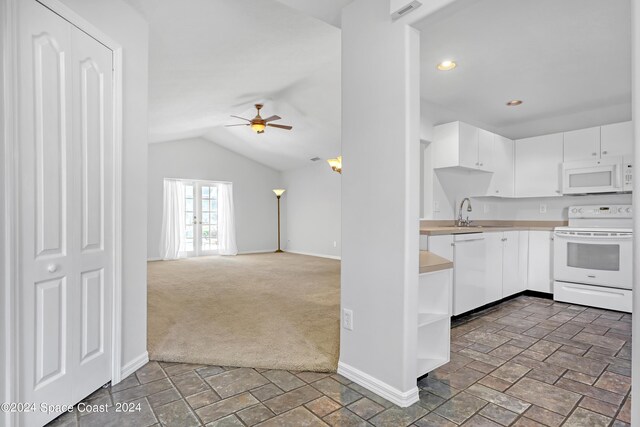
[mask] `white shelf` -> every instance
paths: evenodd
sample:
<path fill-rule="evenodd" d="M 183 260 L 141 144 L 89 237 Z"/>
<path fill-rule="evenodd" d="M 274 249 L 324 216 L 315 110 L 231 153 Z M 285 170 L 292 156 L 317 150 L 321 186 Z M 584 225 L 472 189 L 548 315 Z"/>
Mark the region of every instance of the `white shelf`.
<path fill-rule="evenodd" d="M 448 319 L 450 317 L 448 313 L 418 313 L 418 328 L 423 327 L 438 321 Z"/>
<path fill-rule="evenodd" d="M 420 377 L 434 370 L 435 369 L 448 363 L 449 359 L 445 358 L 418 358 L 417 363 L 417 377 Z"/>

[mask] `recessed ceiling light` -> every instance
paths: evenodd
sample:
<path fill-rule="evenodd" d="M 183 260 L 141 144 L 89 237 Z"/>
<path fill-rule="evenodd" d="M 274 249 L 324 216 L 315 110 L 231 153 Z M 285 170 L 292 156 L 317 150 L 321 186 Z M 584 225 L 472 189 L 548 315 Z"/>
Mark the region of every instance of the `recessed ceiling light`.
<path fill-rule="evenodd" d="M 518 106 L 522 104 L 524 102 L 521 100 L 512 100 L 508 102 L 505 104 L 508 106 Z"/>
<path fill-rule="evenodd" d="M 456 62 L 450 60 L 447 60 L 443 61 L 437 65 L 437 69 L 441 71 L 448 71 L 453 69 L 457 66 Z"/>

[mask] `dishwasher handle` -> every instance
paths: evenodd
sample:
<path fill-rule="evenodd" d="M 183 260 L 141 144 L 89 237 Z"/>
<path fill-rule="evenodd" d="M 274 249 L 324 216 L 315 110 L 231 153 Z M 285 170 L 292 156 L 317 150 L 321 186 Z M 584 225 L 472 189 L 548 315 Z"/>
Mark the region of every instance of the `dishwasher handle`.
<path fill-rule="evenodd" d="M 484 234 L 482 233 L 470 233 L 466 234 L 454 235 L 454 244 L 461 243 L 469 242 L 478 241 L 484 240 Z"/>

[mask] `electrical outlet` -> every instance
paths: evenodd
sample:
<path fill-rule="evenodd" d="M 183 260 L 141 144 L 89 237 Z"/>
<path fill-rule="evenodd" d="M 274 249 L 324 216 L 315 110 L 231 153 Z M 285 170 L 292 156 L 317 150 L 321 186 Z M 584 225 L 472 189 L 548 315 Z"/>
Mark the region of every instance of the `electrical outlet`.
<path fill-rule="evenodd" d="M 483 212 L 485 213 L 489 213 L 490 211 L 490 205 L 489 205 L 485 203 L 484 205 L 483 203 Z"/>
<path fill-rule="evenodd" d="M 337 241 L 333 241 L 333 247 L 336 248 L 337 246 Z"/>
<path fill-rule="evenodd" d="M 434 201 L 433 204 L 433 212 L 435 213 L 439 213 L 440 211 L 440 206 L 439 201 Z"/>
<path fill-rule="evenodd" d="M 539 207 L 539 212 L 543 214 L 547 213 L 547 205 L 545 204 L 540 204 Z"/>
<path fill-rule="evenodd" d="M 353 330 L 353 311 L 349 309 L 343 309 L 343 327 L 348 330 Z"/>

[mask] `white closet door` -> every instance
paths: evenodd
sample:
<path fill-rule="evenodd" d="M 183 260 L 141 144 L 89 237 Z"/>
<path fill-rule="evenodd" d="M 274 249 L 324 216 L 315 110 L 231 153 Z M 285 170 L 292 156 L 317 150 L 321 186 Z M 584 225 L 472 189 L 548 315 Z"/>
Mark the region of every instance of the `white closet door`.
<path fill-rule="evenodd" d="M 111 56 L 107 49 L 34 0 L 19 1 L 20 29 L 20 83 L 19 110 L 20 202 L 20 374 L 19 401 L 52 404 L 73 404 L 109 380 L 111 360 L 111 298 L 113 275 L 112 217 L 113 179 L 111 83 Z M 21 414 L 21 426 L 41 426 L 60 414 L 54 411 L 47 414 L 37 408 L 35 412 Z"/>
<path fill-rule="evenodd" d="M 69 315 L 73 302 L 71 295 L 75 286 L 73 243 L 70 231 L 73 226 L 71 204 L 73 185 L 69 172 L 72 161 L 71 120 L 71 77 L 69 72 L 71 44 L 71 29 L 70 24 L 34 1 L 21 1 L 20 6 L 21 26 L 20 33 L 20 157 L 21 161 L 20 212 L 21 275 L 20 297 L 21 303 L 20 402 L 67 404 L 71 401 L 71 388 L 73 384 L 71 361 L 71 325 L 73 320 Z M 57 415 L 36 411 L 23 417 L 25 426 L 42 425 Z"/>
<path fill-rule="evenodd" d="M 111 345 L 113 270 L 113 199 L 113 133 L 112 52 L 103 45 L 77 28 L 72 26 L 71 36 L 72 54 L 71 64 L 72 69 L 73 151 L 73 168 L 69 170 L 73 175 L 73 238 L 78 251 L 73 270 L 77 287 L 72 294 L 72 350 L 71 366 L 74 371 L 73 402 L 79 401 L 111 379 Z"/>

